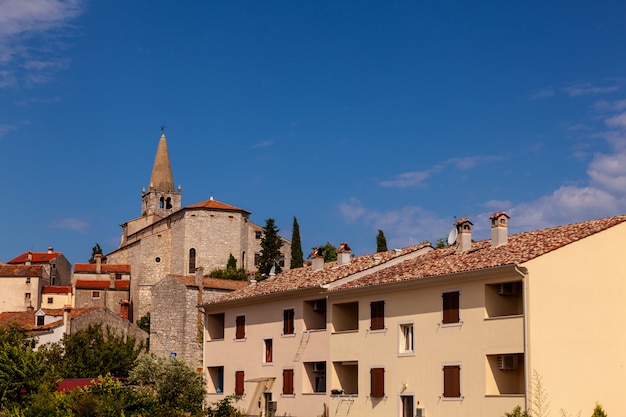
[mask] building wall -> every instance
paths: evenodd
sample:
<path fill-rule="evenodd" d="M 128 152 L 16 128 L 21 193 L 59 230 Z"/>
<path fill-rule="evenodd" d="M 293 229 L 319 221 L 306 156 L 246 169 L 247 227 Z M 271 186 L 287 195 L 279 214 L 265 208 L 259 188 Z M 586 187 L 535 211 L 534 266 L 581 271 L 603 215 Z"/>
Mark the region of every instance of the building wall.
<path fill-rule="evenodd" d="M 41 296 L 44 285 L 49 285 L 49 280 L 37 276 L 33 276 L 28 283 L 26 277 L 0 277 L 0 287 L 2 290 L 0 293 L 0 312 L 11 311 L 24 311 L 31 306 L 37 311 L 41 306 Z M 26 293 L 30 293 L 30 300 L 25 297 Z"/>
<path fill-rule="evenodd" d="M 129 291 L 124 289 L 119 289 L 103 288 L 105 289 L 93 288 L 86 289 L 80 288 L 75 288 L 75 306 L 79 308 L 96 307 L 98 306 L 107 308 L 117 315 L 120 315 L 120 302 L 123 300 L 128 300 L 129 296 Z M 95 298 L 93 296 L 94 291 L 99 292 L 99 297 Z"/>
<path fill-rule="evenodd" d="M 41 307 L 51 309 L 61 309 L 68 305 L 74 307 L 75 298 L 73 294 L 71 292 L 64 294 L 53 293 L 47 294 L 42 294 L 42 300 Z M 53 299 L 50 304 L 49 299 Z"/>
<path fill-rule="evenodd" d="M 565 409 L 574 416 L 581 410 L 583 415 L 590 414 L 597 400 L 609 414 L 626 410 L 626 399 L 623 395 L 623 389 L 626 385 L 626 334 L 623 330 L 623 320 L 626 316 L 626 263 L 623 259 L 626 242 L 626 223 L 614 227 L 552 252 L 525 264 L 529 271 L 528 282 L 528 313 L 529 373 L 536 371 L 554 410 Z"/>
<path fill-rule="evenodd" d="M 71 333 L 74 333 L 80 330 L 85 329 L 90 325 L 94 325 L 101 324 L 103 331 L 108 327 L 118 334 L 133 337 L 138 341 L 142 341 L 145 343 L 148 337 L 148 333 L 144 331 L 131 322 L 110 311 L 111 310 L 99 309 L 79 316 L 71 319 L 70 328 Z"/>

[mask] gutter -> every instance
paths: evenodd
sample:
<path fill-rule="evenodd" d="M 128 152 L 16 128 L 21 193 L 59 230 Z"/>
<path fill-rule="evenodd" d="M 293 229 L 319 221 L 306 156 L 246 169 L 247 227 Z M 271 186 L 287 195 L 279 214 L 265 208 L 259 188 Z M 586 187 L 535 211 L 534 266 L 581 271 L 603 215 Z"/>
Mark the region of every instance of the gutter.
<path fill-rule="evenodd" d="M 527 284 L 528 271 L 526 268 L 515 265 L 515 270 L 522 278 L 522 292 L 524 313 L 522 318 L 523 320 L 523 332 L 524 354 L 524 375 L 526 383 L 526 388 L 524 397 L 525 403 L 525 411 L 529 411 L 529 395 L 530 391 L 529 364 L 528 333 L 528 322 L 527 317 L 529 309 L 528 308 L 528 282 Z"/>

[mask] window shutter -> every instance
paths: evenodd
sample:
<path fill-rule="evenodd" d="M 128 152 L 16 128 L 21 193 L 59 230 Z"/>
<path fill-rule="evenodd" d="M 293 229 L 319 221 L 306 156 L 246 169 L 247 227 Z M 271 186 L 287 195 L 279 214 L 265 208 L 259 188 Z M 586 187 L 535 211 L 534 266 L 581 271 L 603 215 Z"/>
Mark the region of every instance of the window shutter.
<path fill-rule="evenodd" d="M 245 316 L 237 316 L 236 319 L 236 339 L 244 339 L 245 337 Z"/>
<path fill-rule="evenodd" d="M 443 323 L 459 323 L 460 319 L 459 312 L 459 292 L 451 292 L 442 294 L 443 302 Z"/>
<path fill-rule="evenodd" d="M 238 395 L 243 395 L 244 393 L 244 371 L 236 371 L 235 374 L 235 394 Z"/>
<path fill-rule="evenodd" d="M 384 301 L 378 301 L 374 302 L 371 302 L 370 306 L 371 308 L 371 330 L 377 330 L 384 329 Z"/>
<path fill-rule="evenodd" d="M 449 398 L 457 398 L 461 396 L 460 387 L 460 366 L 456 365 L 454 366 L 444 366 L 443 369 L 444 387 L 444 391 L 443 396 Z"/>
<path fill-rule="evenodd" d="M 385 368 L 373 368 L 370 370 L 371 376 L 371 391 L 370 396 L 374 398 L 380 398 L 385 396 L 384 389 L 384 376 Z"/>
<path fill-rule="evenodd" d="M 283 394 L 293 394 L 294 392 L 293 383 L 293 379 L 294 373 L 293 369 L 286 369 L 284 370 L 283 371 Z"/>
<path fill-rule="evenodd" d="M 283 334 L 293 334 L 294 332 L 294 310 L 292 309 L 287 309 L 289 310 L 284 310 L 283 315 L 284 324 L 283 329 Z"/>

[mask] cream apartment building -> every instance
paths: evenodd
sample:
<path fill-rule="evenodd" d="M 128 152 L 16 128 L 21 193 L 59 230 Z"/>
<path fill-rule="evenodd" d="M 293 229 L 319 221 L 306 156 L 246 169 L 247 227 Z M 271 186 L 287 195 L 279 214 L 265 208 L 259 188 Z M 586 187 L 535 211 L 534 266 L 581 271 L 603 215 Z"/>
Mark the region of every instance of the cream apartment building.
<path fill-rule="evenodd" d="M 242 395 L 236 406 L 250 415 L 270 415 L 315 416 L 325 413 L 330 416 L 502 416 L 518 405 L 531 410 L 537 375 L 554 411 L 563 409 L 574 415 L 590 413 L 597 400 L 610 413 L 626 409 L 626 400 L 621 393 L 626 383 L 626 337 L 621 321 L 626 314 L 626 263 L 620 258 L 626 248 L 626 216 L 619 216 L 508 236 L 508 216 L 501 212 L 491 216 L 492 239 L 479 242 L 471 241 L 472 223 L 465 218 L 456 224 L 457 235 L 455 246 L 436 250 L 423 246 L 354 258 L 348 256 L 333 263 L 292 270 L 205 304 L 204 368 L 209 385 L 209 402 L 234 393 Z"/>

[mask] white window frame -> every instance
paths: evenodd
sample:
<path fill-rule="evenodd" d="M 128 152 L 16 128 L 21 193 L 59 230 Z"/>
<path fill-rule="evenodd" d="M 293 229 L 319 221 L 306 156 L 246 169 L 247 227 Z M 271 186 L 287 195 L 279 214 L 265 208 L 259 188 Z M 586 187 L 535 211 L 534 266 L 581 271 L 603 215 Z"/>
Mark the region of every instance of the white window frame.
<path fill-rule="evenodd" d="M 415 323 L 412 321 L 402 321 L 398 323 L 398 356 L 415 356 Z M 412 350 L 405 350 L 404 347 L 406 344 L 406 338 L 403 329 L 410 326 L 412 328 L 411 335 L 412 341 L 411 339 Z"/>

